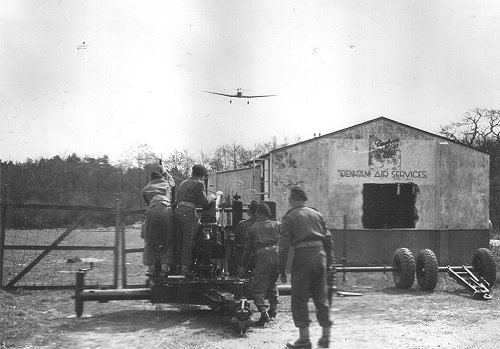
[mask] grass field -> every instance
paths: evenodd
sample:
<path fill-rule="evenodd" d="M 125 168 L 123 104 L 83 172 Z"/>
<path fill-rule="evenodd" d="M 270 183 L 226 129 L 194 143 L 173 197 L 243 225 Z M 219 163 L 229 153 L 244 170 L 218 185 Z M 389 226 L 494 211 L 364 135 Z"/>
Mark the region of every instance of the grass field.
<path fill-rule="evenodd" d="M 30 291 L 16 290 L 7 292 L 0 290 L 0 348 L 41 346 L 56 347 L 60 332 L 68 326 L 68 318 L 74 317 L 74 306 L 70 291 Z M 113 270 L 112 256 L 109 252 L 91 251 L 58 251 L 52 251 L 48 256 L 47 262 L 39 266 L 33 274 L 38 275 L 31 280 L 27 278 L 24 282 L 33 282 L 48 285 L 54 282 L 63 282 L 74 283 L 74 272 L 86 263 L 67 263 L 67 259 L 75 257 L 97 259 L 95 270 L 88 272 L 87 283 L 97 282 L 102 285 L 109 283 Z M 347 273 L 344 282 L 342 274 L 338 274 L 337 283 L 339 290 L 372 294 L 385 294 L 395 292 L 391 273 Z M 91 245 L 114 243 L 114 228 L 103 231 L 83 231 L 75 232 L 75 236 L 63 243 L 77 245 L 87 242 Z M 440 273 L 436 294 L 445 294 L 451 304 L 459 303 L 464 299 L 469 299 L 470 295 L 458 284 L 444 273 Z M 127 256 L 127 273 L 128 283 L 143 284 L 145 280 L 144 269 L 141 262 L 141 253 L 132 253 Z M 17 256 L 13 253 L 5 266 L 4 277 L 10 273 L 15 273 L 35 255 L 34 251 L 25 251 L 22 255 Z M 126 248 L 142 247 L 142 241 L 137 227 L 129 227 L 126 231 Z M 45 231 L 38 235 L 36 244 L 51 243 L 62 231 Z M 29 232 L 18 232 L 10 236 L 9 244 L 18 244 L 31 236 Z M 113 311 L 112 305 L 93 303 L 87 307 L 100 312 Z M 491 247 L 495 255 L 497 264 L 500 263 L 500 245 L 493 241 Z M 145 307 L 140 304 L 122 302 L 125 309 L 129 307 Z M 417 288 L 415 282 L 413 289 Z M 64 278 L 59 275 L 64 273 Z M 498 302 L 495 298 L 492 302 Z"/>

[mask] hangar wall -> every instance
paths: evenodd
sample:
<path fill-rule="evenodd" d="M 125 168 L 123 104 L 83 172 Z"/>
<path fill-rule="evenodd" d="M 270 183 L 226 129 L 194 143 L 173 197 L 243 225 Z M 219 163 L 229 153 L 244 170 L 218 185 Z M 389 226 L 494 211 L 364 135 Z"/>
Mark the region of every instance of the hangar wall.
<path fill-rule="evenodd" d="M 303 186 L 309 194 L 309 205 L 321 208 L 333 228 L 340 228 L 343 222 L 336 217 L 345 215 L 349 216 L 349 226 L 354 229 L 362 229 L 363 183 L 415 183 L 419 190 L 418 197 L 415 204 L 419 218 L 416 222 L 416 229 L 457 229 L 488 228 L 489 184 L 489 160 L 488 155 L 458 144 L 446 141 L 439 137 L 389 121 L 382 120 L 376 123 L 360 126 L 344 132 L 338 132 L 327 138 L 319 138 L 307 143 L 302 143 L 271 152 L 272 170 L 272 198 L 278 202 L 281 215 L 286 212 L 286 191 L 294 185 Z"/>
<path fill-rule="evenodd" d="M 488 247 L 489 239 L 488 224 L 489 212 L 489 155 L 421 130 L 382 117 L 336 132 L 272 151 L 268 154 L 270 166 L 270 200 L 277 202 L 277 217 L 281 218 L 288 209 L 288 190 L 295 186 L 302 186 L 309 195 L 308 205 L 316 208 L 324 215 L 328 225 L 334 233 L 336 254 L 339 258 L 346 255 L 350 264 L 365 264 L 390 263 L 394 250 L 400 247 L 410 248 L 415 255 L 421 248 L 431 248 L 436 253 L 441 264 L 470 264 L 471 256 L 477 248 Z M 379 198 L 381 190 L 394 190 L 393 198 L 403 194 L 408 196 L 406 212 L 412 217 L 403 224 L 396 222 L 397 228 L 386 229 L 383 220 L 392 214 L 397 216 L 401 209 L 399 201 L 390 202 L 382 215 L 378 209 L 386 203 Z M 217 189 L 228 188 L 238 180 L 247 183 L 252 183 L 248 173 L 253 173 L 250 168 L 245 172 L 233 171 L 235 175 L 222 174 L 227 177 L 224 181 L 217 179 Z M 382 220 L 380 227 L 372 228 L 367 218 L 371 209 L 374 218 Z M 376 204 L 366 205 L 370 199 Z"/>
<path fill-rule="evenodd" d="M 437 200 L 436 211 L 439 217 L 438 229 L 488 229 L 489 213 L 489 159 L 488 155 L 467 147 L 441 143 L 438 162 L 439 166 L 439 188 Z"/>
<path fill-rule="evenodd" d="M 417 129 L 383 118 L 375 120 L 305 142 L 273 151 L 270 155 L 272 172 L 272 199 L 277 202 L 278 216 L 282 216 L 287 210 L 287 191 L 294 186 L 302 186 L 309 195 L 308 205 L 319 209 L 336 235 L 336 253 L 343 256 L 344 237 L 348 258 L 355 263 L 376 263 L 390 259 L 396 247 L 409 247 L 415 254 L 422 248 L 432 248 L 442 263 L 468 263 L 475 249 L 488 246 L 489 172 L 489 158 L 487 154 Z M 367 184 L 392 185 L 399 189 L 400 185 L 408 184 L 413 186 L 415 194 L 414 210 L 417 218 L 413 227 L 394 229 L 371 229 L 364 226 L 363 215 L 367 213 L 365 205 Z M 347 233 L 339 232 L 344 226 L 345 215 Z"/>

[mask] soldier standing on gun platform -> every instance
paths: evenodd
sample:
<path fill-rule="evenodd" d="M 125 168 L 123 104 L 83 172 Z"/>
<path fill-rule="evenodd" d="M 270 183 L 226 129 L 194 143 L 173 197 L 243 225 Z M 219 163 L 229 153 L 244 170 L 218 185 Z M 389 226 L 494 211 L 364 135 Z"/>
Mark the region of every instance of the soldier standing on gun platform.
<path fill-rule="evenodd" d="M 276 317 L 278 302 L 277 280 L 279 275 L 278 264 L 278 256 L 279 222 L 273 220 L 270 208 L 264 203 L 260 203 L 257 208 L 256 213 L 256 220 L 248 231 L 243 256 L 242 265 L 239 270 L 240 275 L 244 273 L 253 253 L 256 257 L 255 275 L 252 281 L 251 290 L 252 295 L 255 305 L 261 314 L 260 319 L 254 324 L 257 326 L 263 326 L 272 318 Z M 269 311 L 265 301 L 265 297 L 269 299 Z"/>
<path fill-rule="evenodd" d="M 207 197 L 205 190 L 205 181 L 208 176 L 208 172 L 206 168 L 201 165 L 194 165 L 192 169 L 192 177 L 182 182 L 179 187 L 176 194 L 177 202 L 177 207 L 174 212 L 176 233 L 176 248 L 177 262 L 181 267 L 181 273 L 185 275 L 189 273 L 189 269 L 192 263 L 192 256 L 193 242 L 199 226 L 198 222 L 199 218 L 196 212 L 196 207 L 206 207 L 216 199 L 215 195 L 211 194 Z"/>
<path fill-rule="evenodd" d="M 315 305 L 318 322 L 323 329 L 322 337 L 319 339 L 318 346 L 326 349 L 329 345 L 332 322 L 330 318 L 327 297 L 327 269 L 333 261 L 333 241 L 322 215 L 314 209 L 306 206 L 307 196 L 303 189 L 295 187 L 290 190 L 289 201 L 291 208 L 282 218 L 281 233 L 279 244 L 279 258 L 280 278 L 283 283 L 287 282 L 285 271 L 290 246 L 294 246 L 294 258 L 291 273 L 291 301 L 292 315 L 295 326 L 299 328 L 299 338 L 293 343 L 287 343 L 287 348 L 311 348 L 311 343 L 309 333 L 310 320 L 308 310 L 308 302 L 311 295 Z"/>
<path fill-rule="evenodd" d="M 153 171 L 150 175 L 151 180 L 142 191 L 143 198 L 148 206 L 146 213 L 146 219 L 141 236 L 145 241 L 143 256 L 143 263 L 148 266 L 148 274 L 154 273 L 156 263 L 161 264 L 161 272 L 166 275 L 174 263 L 175 257 L 174 253 L 175 245 L 175 237 L 173 215 L 170 200 L 171 187 L 175 186 L 175 182 L 168 172 Z"/>

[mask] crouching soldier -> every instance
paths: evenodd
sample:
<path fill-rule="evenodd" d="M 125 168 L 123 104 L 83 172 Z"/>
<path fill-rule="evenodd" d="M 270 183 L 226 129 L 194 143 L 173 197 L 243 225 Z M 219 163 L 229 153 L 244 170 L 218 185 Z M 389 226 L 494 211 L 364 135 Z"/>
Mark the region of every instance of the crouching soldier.
<path fill-rule="evenodd" d="M 239 270 L 240 274 L 244 273 L 252 254 L 256 256 L 256 263 L 253 281 L 252 280 L 251 291 L 255 305 L 261 314 L 260 319 L 254 324 L 257 326 L 263 326 L 272 318 L 276 317 L 278 301 L 277 280 L 279 275 L 277 246 L 279 237 L 279 223 L 271 218 L 272 217 L 270 209 L 267 204 L 261 203 L 257 208 L 255 221 L 248 231 L 244 250 L 243 254 L 242 265 Z M 265 301 L 267 297 L 269 300 L 269 307 Z"/>
<path fill-rule="evenodd" d="M 244 265 L 242 263 L 242 258 L 244 250 L 246 239 L 247 233 L 250 228 L 253 224 L 257 218 L 256 213 L 257 208 L 259 204 L 257 201 L 253 200 L 250 204 L 248 209 L 247 214 L 249 218 L 245 220 L 240 221 L 237 225 L 235 231 L 235 257 L 238 268 Z M 245 266 L 251 270 L 255 267 L 255 263 L 254 258 L 251 258 L 249 265 Z"/>

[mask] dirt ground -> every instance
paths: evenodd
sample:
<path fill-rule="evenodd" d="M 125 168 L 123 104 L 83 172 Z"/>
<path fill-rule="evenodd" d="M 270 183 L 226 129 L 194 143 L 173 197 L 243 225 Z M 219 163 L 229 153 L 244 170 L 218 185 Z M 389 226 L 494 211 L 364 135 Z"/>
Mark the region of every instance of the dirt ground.
<path fill-rule="evenodd" d="M 31 318 L 37 320 L 37 330 L 15 341 L 0 341 L 4 347 L 31 348 L 207 348 L 284 348 L 287 341 L 297 338 L 297 331 L 292 322 L 289 296 L 282 296 L 282 302 L 277 319 L 264 328 L 256 328 L 241 339 L 229 330 L 231 322 L 203 306 L 191 306 L 153 305 L 145 301 L 119 301 L 102 304 L 95 302 L 85 302 L 83 318 L 75 318 L 71 291 L 25 291 L 22 297 L 37 299 L 35 304 L 30 306 Z M 415 286 L 408 290 L 394 289 L 391 276 L 379 274 L 365 277 L 370 280 L 349 280 L 339 284 L 339 290 L 359 292 L 364 295 L 357 297 L 335 297 L 331 312 L 334 322 L 331 348 L 450 348 L 456 349 L 475 348 L 498 348 L 500 344 L 500 317 L 500 296 L 493 290 L 493 299 L 489 301 L 474 300 L 466 290 L 446 275 L 441 275 L 436 291 L 431 293 L 419 291 Z M 312 321 L 311 335 L 314 348 L 322 330 L 316 322 L 313 305 L 311 301 L 310 312 Z"/>

